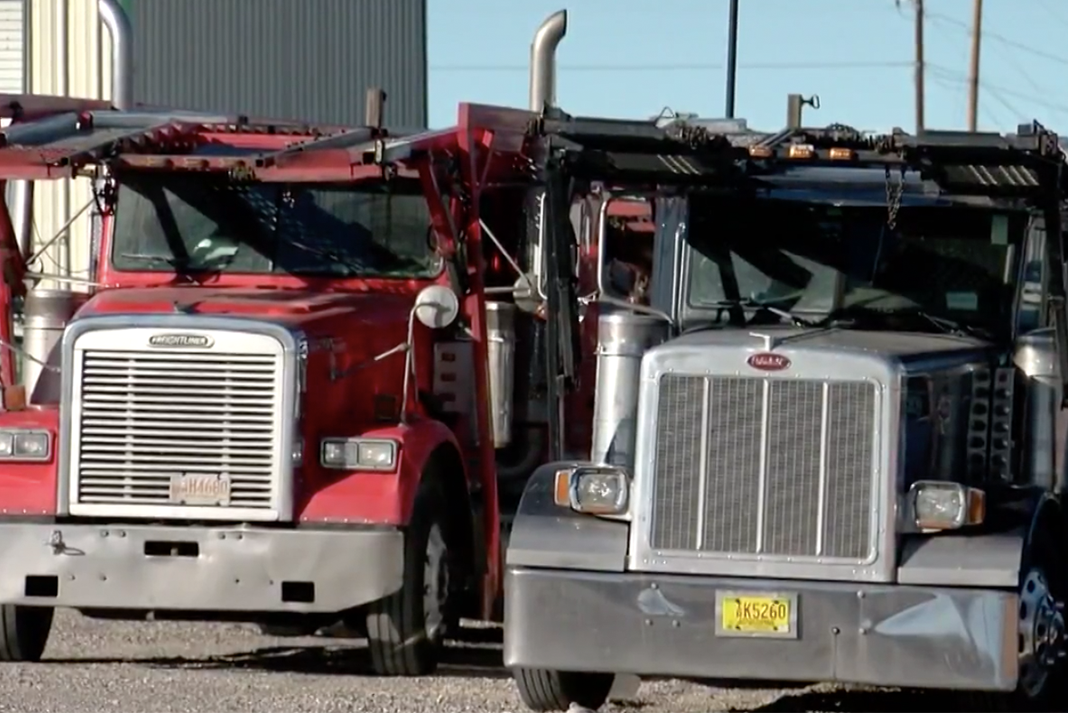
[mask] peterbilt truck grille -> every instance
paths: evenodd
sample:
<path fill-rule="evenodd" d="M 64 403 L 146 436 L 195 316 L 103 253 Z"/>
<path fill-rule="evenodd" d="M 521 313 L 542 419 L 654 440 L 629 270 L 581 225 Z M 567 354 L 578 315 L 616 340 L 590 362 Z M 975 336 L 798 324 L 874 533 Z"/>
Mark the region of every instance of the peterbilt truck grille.
<path fill-rule="evenodd" d="M 100 333 L 90 332 L 94 348 L 75 349 L 76 374 L 71 429 L 72 513 L 79 507 L 134 515 L 167 509 L 173 518 L 195 506 L 206 518 L 222 519 L 239 510 L 247 515 L 241 519 L 271 519 L 279 497 L 282 454 L 290 451 L 281 447 L 283 349 L 277 341 L 258 335 L 222 334 L 212 350 L 160 349 L 130 349 L 129 339 L 117 338 L 113 349 L 103 345 Z M 226 349 L 244 341 L 240 350 Z"/>
<path fill-rule="evenodd" d="M 796 559 L 821 558 L 865 561 L 872 553 L 873 455 L 877 424 L 875 387 L 870 382 L 665 375 L 660 382 L 656 431 L 655 464 L 650 545 L 659 551 L 687 551 L 711 554 L 781 556 Z"/>

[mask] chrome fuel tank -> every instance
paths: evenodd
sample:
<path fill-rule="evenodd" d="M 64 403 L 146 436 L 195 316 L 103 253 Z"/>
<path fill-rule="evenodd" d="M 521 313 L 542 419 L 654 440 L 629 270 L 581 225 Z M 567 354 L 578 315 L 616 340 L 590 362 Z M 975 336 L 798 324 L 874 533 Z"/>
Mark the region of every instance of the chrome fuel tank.
<path fill-rule="evenodd" d="M 639 383 L 642 358 L 649 349 L 668 339 L 670 326 L 662 318 L 621 311 L 614 311 L 600 315 L 598 325 L 596 384 L 591 455 L 592 462 L 613 464 L 630 468 L 633 464 Z"/>

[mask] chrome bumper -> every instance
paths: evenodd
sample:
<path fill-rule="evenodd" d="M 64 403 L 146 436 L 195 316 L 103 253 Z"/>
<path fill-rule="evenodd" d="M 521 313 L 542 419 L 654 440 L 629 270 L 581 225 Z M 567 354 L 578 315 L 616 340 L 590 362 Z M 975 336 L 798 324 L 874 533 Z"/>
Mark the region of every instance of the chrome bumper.
<path fill-rule="evenodd" d="M 718 679 L 855 683 L 885 686 L 987 690 L 1013 690 L 1017 676 L 1016 595 L 1006 591 L 780 580 L 600 573 L 513 567 L 505 575 L 505 666 Z M 797 594 L 797 638 L 740 638 L 716 634 L 716 590 Z"/>
<path fill-rule="evenodd" d="M 110 609 L 258 612 L 336 612 L 385 597 L 402 587 L 403 534 L 393 530 L 279 530 L 238 528 L 64 524 L 0 523 L 0 603 Z"/>

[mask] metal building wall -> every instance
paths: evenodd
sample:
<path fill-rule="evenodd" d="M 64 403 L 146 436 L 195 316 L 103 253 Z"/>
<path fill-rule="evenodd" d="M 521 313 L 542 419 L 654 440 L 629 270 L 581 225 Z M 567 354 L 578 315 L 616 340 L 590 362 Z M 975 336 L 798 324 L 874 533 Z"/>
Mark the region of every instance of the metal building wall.
<path fill-rule="evenodd" d="M 377 85 L 387 92 L 385 119 L 387 125 L 420 128 L 427 124 L 426 0 L 126 0 L 134 30 L 135 102 L 212 111 L 249 113 L 274 118 L 295 118 L 324 123 L 363 123 L 366 88 Z"/>
<path fill-rule="evenodd" d="M 25 0 L 0 0 L 0 93 L 20 94 L 24 92 L 26 84 L 25 42 L 27 13 L 25 11 Z M 9 203 L 17 192 L 15 182 L 7 182 L 3 198 Z M 0 126 L 6 126 L 11 120 L 0 118 Z"/>
<path fill-rule="evenodd" d="M 22 93 L 25 81 L 24 68 L 24 23 L 25 19 L 24 0 L 0 0 L 0 93 Z"/>
<path fill-rule="evenodd" d="M 96 0 L 27 0 L 27 45 L 25 55 L 28 65 L 28 91 L 32 93 L 94 98 L 111 98 L 110 67 L 107 62 L 111 49 L 110 38 L 100 25 Z M 52 239 L 83 208 L 91 203 L 91 187 L 89 179 L 80 178 L 74 180 L 36 181 L 34 186 L 33 235 L 35 249 Z M 45 252 L 37 269 L 50 274 L 68 274 L 72 277 L 86 279 L 89 269 L 90 222 L 86 211 L 71 222 L 68 235 L 57 241 Z M 62 285 L 44 281 L 40 287 L 54 288 Z M 84 285 L 72 285 L 76 289 L 85 289 Z"/>

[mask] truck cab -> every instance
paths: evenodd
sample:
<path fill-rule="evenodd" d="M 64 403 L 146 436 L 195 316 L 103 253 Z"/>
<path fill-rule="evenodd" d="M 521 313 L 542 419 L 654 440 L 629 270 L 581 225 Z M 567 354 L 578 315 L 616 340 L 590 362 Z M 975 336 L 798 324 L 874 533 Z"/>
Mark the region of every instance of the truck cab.
<path fill-rule="evenodd" d="M 14 296 L 71 317 L 43 355 L 23 354 L 38 374 L 25 392 L 4 372 L 5 409 L 0 415 L 0 557 L 5 575 L 0 590 L 0 659 L 37 660 L 45 647 L 54 607 L 70 607 L 96 617 L 243 621 L 306 634 L 341 620 L 370 639 L 374 669 L 383 674 L 415 675 L 432 671 L 443 639 L 463 616 L 488 617 L 499 598 L 498 540 L 493 448 L 484 410 L 490 398 L 481 276 L 457 286 L 450 209 L 425 152 L 454 140 L 453 132 L 397 137 L 378 127 L 325 127 L 168 111 L 124 112 L 49 98 L 50 114 L 12 123 L 4 132 L 0 177 L 35 181 L 80 176 L 93 180 L 97 229 L 87 293 L 25 290 L 44 277 L 28 269 L 5 224 L 5 351 L 10 357 L 10 305 Z M 4 108 L 32 106 L 40 97 L 6 97 Z M 449 407 L 462 395 L 471 408 Z"/>
<path fill-rule="evenodd" d="M 934 132 L 873 137 L 840 126 L 744 137 L 702 132 L 699 124 L 679 122 L 656 142 L 647 128 L 618 131 L 613 152 L 650 155 L 670 167 L 643 179 L 656 225 L 651 307 L 641 310 L 623 306 L 601 317 L 593 445 L 589 459 L 545 465 L 527 483 L 507 551 L 505 657 L 528 707 L 538 711 L 603 705 L 615 674 L 717 679 L 764 679 L 949 689 L 980 697 L 981 705 L 1057 709 L 1063 655 L 1065 586 L 1064 450 L 1065 346 L 1062 154 L 1055 137 L 1036 123 L 1011 136 Z M 586 160 L 578 118 L 555 127 L 572 142 L 571 166 Z M 638 159 L 606 161 L 602 152 L 596 165 L 620 171 Z"/>

